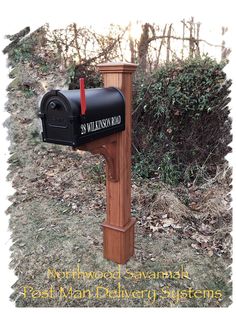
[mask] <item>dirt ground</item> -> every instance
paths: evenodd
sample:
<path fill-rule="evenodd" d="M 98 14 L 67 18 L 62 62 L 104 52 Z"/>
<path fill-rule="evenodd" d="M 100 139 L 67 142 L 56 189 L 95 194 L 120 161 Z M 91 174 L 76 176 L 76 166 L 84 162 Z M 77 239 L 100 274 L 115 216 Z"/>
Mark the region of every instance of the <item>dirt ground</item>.
<path fill-rule="evenodd" d="M 142 180 L 132 177 L 132 215 L 137 217 L 135 243 L 135 254 L 126 265 L 121 266 L 122 279 L 100 279 L 48 278 L 48 268 L 60 271 L 73 270 L 79 266 L 82 271 L 117 272 L 117 265 L 103 258 L 103 245 L 101 224 L 105 218 L 105 180 L 103 168 L 104 162 L 102 158 L 85 153 L 73 152 L 70 148 L 42 143 L 40 135 L 40 122 L 37 116 L 39 101 L 44 91 L 55 87 L 66 88 L 66 73 L 61 70 L 48 72 L 42 76 L 38 67 L 31 67 L 29 63 L 19 63 L 11 75 L 15 78 L 9 86 L 9 100 L 5 107 L 12 115 L 6 123 L 11 143 L 10 171 L 9 178 L 17 192 L 11 198 L 12 204 L 6 212 L 9 216 L 13 242 L 11 267 L 15 270 L 18 279 L 14 286 L 14 292 L 11 296 L 17 307 L 55 307 L 59 306 L 70 307 L 112 307 L 225 307 L 231 304 L 231 245 L 230 172 L 227 166 L 220 168 L 215 178 L 207 181 L 201 186 L 179 186 L 172 188 L 154 179 Z M 107 287 L 111 290 L 117 289 L 118 281 L 125 290 L 141 290 L 157 291 L 158 296 L 153 302 L 152 296 L 115 298 L 76 297 L 51 298 L 36 291 L 32 297 L 32 290 L 46 291 L 50 288 L 57 289 L 62 286 L 79 290 L 88 289 L 94 290 L 97 286 Z M 137 272 L 155 272 L 178 271 L 182 266 L 189 274 L 188 278 L 179 279 L 167 278 L 150 279 L 125 278 L 124 274 L 128 271 Z M 187 296 L 177 299 L 178 292 L 191 288 L 195 290 L 220 290 L 221 294 L 210 297 L 195 298 Z M 161 291 L 167 288 L 174 292 L 161 297 Z"/>

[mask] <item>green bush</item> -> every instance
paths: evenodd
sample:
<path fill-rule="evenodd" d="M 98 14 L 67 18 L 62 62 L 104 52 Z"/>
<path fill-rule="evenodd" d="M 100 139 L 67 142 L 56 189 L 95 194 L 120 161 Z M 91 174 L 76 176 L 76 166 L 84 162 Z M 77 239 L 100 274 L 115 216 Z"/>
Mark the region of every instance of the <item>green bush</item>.
<path fill-rule="evenodd" d="M 197 58 L 174 62 L 162 66 L 150 75 L 135 78 L 134 85 L 133 135 L 134 144 L 133 159 L 135 173 L 143 177 L 157 175 L 164 181 L 170 184 L 176 184 L 181 181 L 186 182 L 191 182 L 197 177 L 202 178 L 206 175 L 215 175 L 216 165 L 224 162 L 224 157 L 230 150 L 229 144 L 232 140 L 230 132 L 231 128 L 231 122 L 227 105 L 230 100 L 228 96 L 230 92 L 231 80 L 227 80 L 226 75 L 223 70 L 225 63 L 219 63 L 208 57 L 201 58 Z M 149 165 L 144 168 L 144 164 Z"/>
<path fill-rule="evenodd" d="M 17 43 L 15 47 L 9 52 L 9 58 L 11 61 L 11 65 L 14 66 L 18 63 L 32 60 L 32 55 L 33 57 L 35 49 L 37 40 L 30 37 L 26 39 L 25 39 L 21 42 Z"/>
<path fill-rule="evenodd" d="M 69 79 L 68 81 L 69 85 L 69 89 L 79 89 L 79 79 L 81 78 L 85 78 L 85 87 L 88 88 L 95 88 L 102 87 L 102 77 L 94 65 L 80 64 L 71 64 L 68 68 L 68 75 Z"/>

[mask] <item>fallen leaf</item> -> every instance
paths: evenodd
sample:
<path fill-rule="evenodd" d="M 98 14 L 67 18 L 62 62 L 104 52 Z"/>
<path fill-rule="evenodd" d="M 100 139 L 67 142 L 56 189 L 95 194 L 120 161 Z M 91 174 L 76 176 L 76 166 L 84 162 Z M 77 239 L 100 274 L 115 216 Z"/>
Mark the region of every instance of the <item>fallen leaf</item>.
<path fill-rule="evenodd" d="M 192 242 L 191 247 L 196 249 L 199 250 L 200 248 L 198 244 L 194 243 L 193 244 Z"/>
<path fill-rule="evenodd" d="M 207 254 L 209 255 L 207 256 L 211 256 L 209 257 L 213 256 L 214 252 L 211 250 L 209 250 Z"/>
<path fill-rule="evenodd" d="M 210 240 L 210 236 L 205 236 L 201 234 L 196 233 L 194 234 L 190 237 L 200 243 L 206 243 Z"/>
<path fill-rule="evenodd" d="M 154 232 L 159 230 L 159 227 L 155 226 L 150 226 L 150 229 Z"/>
<path fill-rule="evenodd" d="M 173 223 L 174 225 L 174 221 L 175 222 L 173 218 L 168 218 L 166 219 L 165 219 L 162 221 L 164 229 L 165 228 L 171 226 Z"/>
<path fill-rule="evenodd" d="M 197 203 L 195 202 L 191 202 L 189 205 L 190 208 L 194 210 L 198 210 L 197 207 Z"/>

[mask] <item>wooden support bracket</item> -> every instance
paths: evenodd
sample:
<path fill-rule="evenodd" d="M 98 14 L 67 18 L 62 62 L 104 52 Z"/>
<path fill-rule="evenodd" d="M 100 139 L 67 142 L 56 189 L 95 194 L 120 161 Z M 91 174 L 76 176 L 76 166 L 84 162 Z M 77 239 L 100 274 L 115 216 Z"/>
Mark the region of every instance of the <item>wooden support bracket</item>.
<path fill-rule="evenodd" d="M 113 135 L 108 136 L 80 146 L 79 149 L 84 151 L 88 151 L 93 154 L 98 154 L 102 155 L 105 159 L 106 160 L 106 164 L 107 174 L 109 181 L 116 182 L 119 180 L 119 162 L 118 153 L 117 138 L 117 134 L 113 134 Z"/>

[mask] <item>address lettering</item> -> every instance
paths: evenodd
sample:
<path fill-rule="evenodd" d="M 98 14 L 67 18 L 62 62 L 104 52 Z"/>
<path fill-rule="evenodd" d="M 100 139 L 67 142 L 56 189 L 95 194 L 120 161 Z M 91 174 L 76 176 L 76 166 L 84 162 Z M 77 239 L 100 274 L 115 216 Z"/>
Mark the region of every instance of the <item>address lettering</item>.
<path fill-rule="evenodd" d="M 121 116 L 119 115 L 117 116 L 111 117 L 99 120 L 93 121 L 87 123 L 81 124 L 81 135 L 88 133 L 94 132 L 99 130 L 111 127 L 117 125 L 121 124 Z"/>

